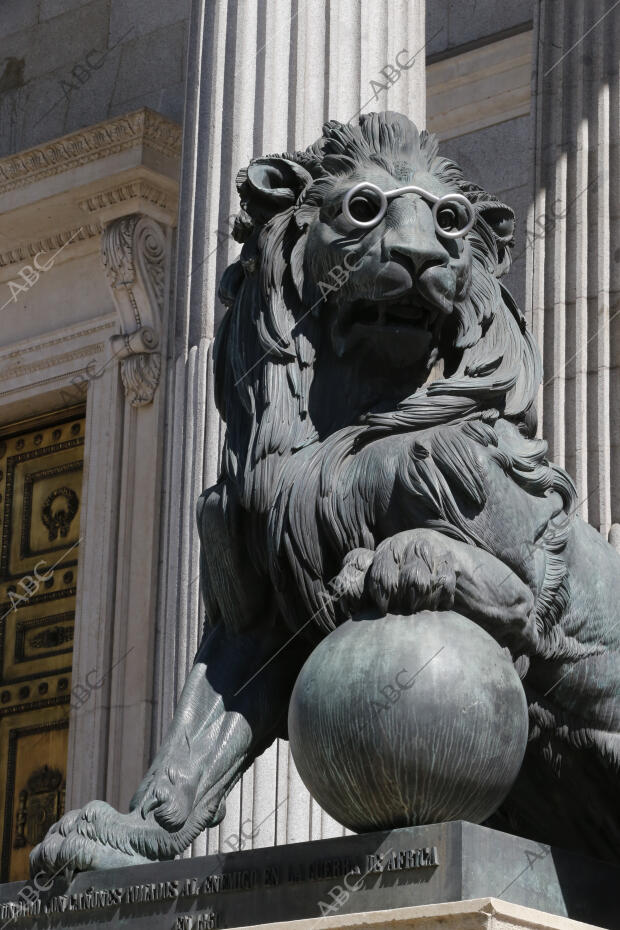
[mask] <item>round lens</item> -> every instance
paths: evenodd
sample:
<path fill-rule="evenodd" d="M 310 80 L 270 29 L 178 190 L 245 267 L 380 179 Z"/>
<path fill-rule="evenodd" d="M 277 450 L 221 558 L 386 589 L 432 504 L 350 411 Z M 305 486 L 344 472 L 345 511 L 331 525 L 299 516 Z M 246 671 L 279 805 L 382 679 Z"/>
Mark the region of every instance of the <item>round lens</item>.
<path fill-rule="evenodd" d="M 441 228 L 442 230 L 450 232 L 460 228 L 458 212 L 453 206 L 445 206 L 437 212 L 437 223 Z"/>
<path fill-rule="evenodd" d="M 464 195 L 458 194 L 448 194 L 436 201 L 432 209 L 437 233 L 445 238 L 462 238 L 470 231 L 474 224 L 475 218 L 473 207 Z"/>
<path fill-rule="evenodd" d="M 352 198 L 348 205 L 350 214 L 356 222 L 363 222 L 361 223 L 371 222 L 375 220 L 380 208 L 377 204 L 374 198 L 362 193 Z"/>
<path fill-rule="evenodd" d="M 343 200 L 342 211 L 349 222 L 359 228 L 370 228 L 378 224 L 383 218 L 387 209 L 387 200 L 383 191 L 376 186 L 367 182 L 363 182 L 349 189 Z"/>

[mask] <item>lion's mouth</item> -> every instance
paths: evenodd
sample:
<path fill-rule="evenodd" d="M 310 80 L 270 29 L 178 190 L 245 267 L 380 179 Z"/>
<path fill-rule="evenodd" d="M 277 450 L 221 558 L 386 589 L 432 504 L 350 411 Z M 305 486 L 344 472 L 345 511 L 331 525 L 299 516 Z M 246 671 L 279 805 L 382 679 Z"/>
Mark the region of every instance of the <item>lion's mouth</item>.
<path fill-rule="evenodd" d="M 442 327 L 447 315 L 439 306 L 427 302 L 417 291 L 408 290 L 406 294 L 401 294 L 397 297 L 377 300 L 360 299 L 339 307 L 331 326 L 332 343 L 337 354 L 341 356 L 350 351 L 362 352 L 364 357 L 375 357 L 390 365 L 392 371 L 424 362 L 424 367 L 431 356 L 435 355 Z"/>
<path fill-rule="evenodd" d="M 380 301 L 362 300 L 354 301 L 340 312 L 340 325 L 345 328 L 357 325 L 385 330 L 398 331 L 402 330 L 416 332 L 432 330 L 440 313 L 439 309 L 435 307 L 431 308 L 413 301 L 410 294 L 406 297 Z"/>

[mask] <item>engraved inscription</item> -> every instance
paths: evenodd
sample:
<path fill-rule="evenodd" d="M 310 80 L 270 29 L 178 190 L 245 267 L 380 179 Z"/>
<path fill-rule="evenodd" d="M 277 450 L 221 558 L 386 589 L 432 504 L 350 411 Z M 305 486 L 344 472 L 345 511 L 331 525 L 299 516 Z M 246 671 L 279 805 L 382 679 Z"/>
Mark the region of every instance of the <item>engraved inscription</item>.
<path fill-rule="evenodd" d="M 214 930 L 218 925 L 218 916 L 214 910 L 208 910 L 195 915 L 186 915 L 177 917 L 176 921 L 172 926 L 172 930 Z"/>
<path fill-rule="evenodd" d="M 370 855 L 366 856 L 367 872 L 382 872 L 429 867 L 439 865 L 437 846 L 423 848 L 392 851 L 384 855 Z"/>
<path fill-rule="evenodd" d="M 314 860 L 308 863 L 270 864 L 261 870 L 251 869 L 217 872 L 205 876 L 155 883 L 136 884 L 122 888 L 90 889 L 73 894 L 53 896 L 44 902 L 40 900 L 32 903 L 33 910 L 17 902 L 0 904 L 0 920 L 29 915 L 50 914 L 179 899 L 185 899 L 189 908 L 193 900 L 205 896 L 307 882 L 322 882 L 359 876 L 354 888 L 360 887 L 363 880 L 369 874 L 431 868 L 440 865 L 437 846 L 368 854 L 364 858 L 340 857 Z M 214 930 L 218 925 L 218 914 L 212 909 L 207 909 L 188 915 L 179 915 L 172 927 L 193 930 Z"/>

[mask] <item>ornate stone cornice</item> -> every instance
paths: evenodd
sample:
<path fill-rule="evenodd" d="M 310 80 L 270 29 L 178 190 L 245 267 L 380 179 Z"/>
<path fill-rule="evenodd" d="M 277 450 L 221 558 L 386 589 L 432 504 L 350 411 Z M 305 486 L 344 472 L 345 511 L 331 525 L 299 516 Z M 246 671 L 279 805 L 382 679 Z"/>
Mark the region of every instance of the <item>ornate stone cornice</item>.
<path fill-rule="evenodd" d="M 133 147 L 144 146 L 176 160 L 180 159 L 182 136 L 181 127 L 157 113 L 146 108 L 81 130 L 15 155 L 0 159 L 0 195 L 34 182 L 60 173 Z"/>
<path fill-rule="evenodd" d="M 0 381 L 17 378 L 24 375 L 32 375 L 38 372 L 65 365 L 69 362 L 87 357 L 91 359 L 103 353 L 106 347 L 108 333 L 114 329 L 114 318 L 110 317 L 100 322 L 96 321 L 49 337 L 33 337 L 29 340 L 0 350 Z"/>
<path fill-rule="evenodd" d="M 154 184 L 142 179 L 138 179 L 129 183 L 115 186 L 98 192 L 80 202 L 80 207 L 88 213 L 97 214 L 109 207 L 114 207 L 119 204 L 127 204 L 133 200 L 144 200 L 165 210 L 169 208 L 171 197 L 170 192 L 166 191 Z"/>
<path fill-rule="evenodd" d="M 18 264 L 33 258 L 39 253 L 55 252 L 68 242 L 77 242 L 92 238 L 99 235 L 101 231 L 99 223 L 86 223 L 81 226 L 60 232 L 50 236 L 24 243 L 12 249 L 0 253 L 0 268 L 13 264 Z"/>
<path fill-rule="evenodd" d="M 94 342 L 62 353 L 38 360 L 31 364 L 15 364 L 6 368 L 0 367 L 0 382 L 28 375 L 32 375 L 38 372 L 54 368 L 67 363 L 85 358 L 91 359 L 100 355 L 105 351 L 105 342 Z"/>
<path fill-rule="evenodd" d="M 100 318 L 68 327 L 45 336 L 33 334 L 30 338 L 0 349 L 0 405 L 3 422 L 7 422 L 5 403 L 8 399 L 16 400 L 25 392 L 41 395 L 49 388 L 61 389 L 73 382 L 73 378 L 82 377 L 93 369 L 103 367 L 109 355 L 109 340 L 118 325 L 113 314 L 108 314 L 104 319 Z"/>

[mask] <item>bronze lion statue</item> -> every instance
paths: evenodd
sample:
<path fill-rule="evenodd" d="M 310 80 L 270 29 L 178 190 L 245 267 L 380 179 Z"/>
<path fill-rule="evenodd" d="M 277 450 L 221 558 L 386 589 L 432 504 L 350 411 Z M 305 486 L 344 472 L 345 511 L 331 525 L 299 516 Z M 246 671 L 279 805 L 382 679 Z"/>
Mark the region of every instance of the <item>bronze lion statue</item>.
<path fill-rule="evenodd" d="M 328 122 L 320 139 L 304 151 L 255 159 L 237 177 L 241 206 L 233 231 L 243 250 L 222 276 L 220 297 L 228 309 L 215 341 L 216 401 L 227 428 L 219 482 L 201 495 L 198 506 L 205 633 L 166 739 L 124 815 L 98 800 L 65 815 L 32 854 L 33 872 L 111 867 L 173 857 L 223 817 L 226 795 L 252 762 L 276 737 L 286 737 L 288 702 L 300 667 L 318 642 L 354 612 L 373 606 L 415 617 L 416 611 L 453 608 L 488 631 L 509 653 L 522 681 L 529 708 L 529 742 L 520 776 L 490 825 L 530 838 L 620 862 L 620 555 L 576 514 L 576 488 L 563 470 L 547 461 L 545 441 L 536 437 L 535 399 L 541 380 L 540 356 L 523 316 L 501 281 L 513 246 L 514 216 L 509 207 L 464 178 L 457 165 L 438 154 L 436 139 L 396 112 L 362 115 L 357 125 Z"/>

